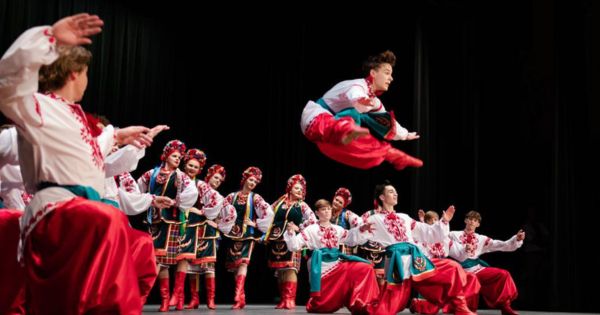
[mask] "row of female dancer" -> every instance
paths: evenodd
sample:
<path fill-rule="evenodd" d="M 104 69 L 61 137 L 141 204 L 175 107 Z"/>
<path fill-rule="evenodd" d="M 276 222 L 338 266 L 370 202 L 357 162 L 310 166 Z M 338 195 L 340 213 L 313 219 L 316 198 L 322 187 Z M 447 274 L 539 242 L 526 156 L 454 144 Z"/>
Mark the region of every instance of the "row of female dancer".
<path fill-rule="evenodd" d="M 394 187 L 387 182 L 376 187 L 374 196 L 377 207 L 359 216 L 346 208 L 353 201 L 349 189 L 339 187 L 331 202 L 322 198 L 315 203 L 316 215 L 306 203 L 306 181 L 300 173 L 289 178 L 284 195 L 270 205 L 254 190 L 262 179 L 262 171 L 256 167 L 248 167 L 241 176 L 240 190 L 223 197 L 215 190 L 226 176 L 223 166 L 214 165 L 209 169 L 204 182 L 196 177 L 206 163 L 205 153 L 197 149 L 184 150 L 185 145 L 176 139 L 164 146 L 162 167 L 147 172 L 137 181 L 142 192 L 156 179 L 152 193 L 167 195 L 184 203 L 186 186 L 197 186 L 198 195 L 193 205 L 179 210 L 170 208 L 152 212 L 151 231 L 154 240 L 156 259 L 162 268 L 159 279 L 162 302 L 159 311 L 168 311 L 170 304 L 179 310 L 184 309 L 183 290 L 186 274 L 190 276 L 191 301 L 186 308 L 198 308 L 197 274 L 206 274 L 207 307 L 214 310 L 214 272 L 219 231 L 232 240 L 230 247 L 226 248 L 227 258 L 225 265 L 228 270 L 236 273 L 233 309 L 245 308 L 244 284 L 253 249 L 257 241 L 267 245 L 268 266 L 276 271 L 281 299 L 276 308 L 294 309 L 302 249 L 312 250 L 309 266 L 311 296 L 306 307 L 309 312 L 333 312 L 345 306 L 354 313 L 393 314 L 408 306 L 412 287 L 421 295 L 409 302 L 411 309 L 418 313 L 435 314 L 442 306 L 447 313 L 470 314 L 477 309 L 480 293 L 488 306 L 501 309 L 504 314 L 515 314 L 510 303 L 516 298 L 517 290 L 509 273 L 501 269 L 490 268 L 478 256 L 489 251 L 512 251 L 521 246 L 524 235 L 522 231 L 506 242 L 494 240 L 474 232 L 482 218 L 476 211 L 469 212 L 465 219 L 465 231 L 449 232 L 449 223 L 455 212 L 453 205 L 447 209 L 439 221 L 436 212 L 420 212 L 418 221 L 394 210 L 398 196 Z M 174 292 L 169 296 L 168 266 L 177 264 Z M 177 181 L 178 165 L 183 156 L 182 180 Z M 178 190 L 177 183 L 184 183 L 186 174 L 190 182 Z"/>
<path fill-rule="evenodd" d="M 309 264 L 311 293 L 306 309 L 311 312 L 332 312 L 346 305 L 354 313 L 393 314 L 407 307 L 412 287 L 423 296 L 412 303 L 417 310 L 447 306 L 457 314 L 472 314 L 477 306 L 467 302 L 480 293 L 489 306 L 500 308 L 504 314 L 516 314 L 509 305 L 516 295 L 514 283 L 506 271 L 489 267 L 478 258 L 480 254 L 495 250 L 513 250 L 521 246 L 524 235 L 521 231 L 507 242 L 495 241 L 474 232 L 482 219 L 475 211 L 467 214 L 465 231 L 450 232 L 448 225 L 456 210 L 450 206 L 439 220 L 429 225 L 394 211 L 398 196 L 392 184 L 384 183 L 375 188 L 376 207 L 359 217 L 344 209 L 351 201 L 350 192 L 339 189 L 332 204 L 320 199 L 315 206 L 317 217 L 305 202 L 306 181 L 299 173 L 289 179 L 283 196 L 270 205 L 252 191 L 262 179 L 262 171 L 252 166 L 243 173 L 240 191 L 224 197 L 206 182 L 195 178 L 205 163 L 205 155 L 198 149 L 187 150 L 179 140 L 170 141 L 164 148 L 159 166 L 146 172 L 136 182 L 131 175 L 144 151 L 167 126 L 115 128 L 90 116 L 79 105 L 87 86 L 87 71 L 92 53 L 79 45 L 91 43 L 90 36 L 100 32 L 104 22 L 97 16 L 83 13 L 61 19 L 53 25 L 30 28 L 18 38 L 0 60 L 0 111 L 15 124 L 0 134 L 0 168 L 12 168 L 14 178 L 3 177 L 2 187 L 17 184 L 32 195 L 18 194 L 27 208 L 0 211 L 0 252 L 9 254 L 0 257 L 0 314 L 82 314 L 91 313 L 139 314 L 153 284 L 159 283 L 162 300 L 159 311 L 167 311 L 172 303 L 176 309 L 183 309 L 183 288 L 186 274 L 196 283 L 197 275 L 214 271 L 217 231 L 233 239 L 226 267 L 236 272 L 235 309 L 245 307 L 244 280 L 253 247 L 258 238 L 268 245 L 269 266 L 277 271 L 281 301 L 277 308 L 294 309 L 301 248 L 313 250 Z M 387 89 L 392 79 L 393 54 L 386 52 L 370 61 L 369 77 L 340 85 L 351 89 L 341 99 L 355 99 L 366 108 L 382 112 L 374 118 L 359 111 L 344 112 L 349 116 L 333 115 L 344 105 L 332 96 L 307 104 L 303 117 L 303 132 L 329 157 L 352 166 L 347 149 L 357 156 L 364 152 L 360 164 L 367 169 L 387 160 L 398 169 L 421 166 L 422 162 L 403 153 L 382 140 L 413 140 L 419 136 L 400 127 L 375 96 Z M 126 215 L 145 213 L 150 233 L 130 228 Z M 177 265 L 174 291 L 170 292 L 167 267 Z M 214 277 L 208 277 L 209 307 L 214 308 Z M 365 259 L 348 254 L 357 245 L 364 245 Z M 194 284 L 190 308 L 198 307 L 197 288 Z M 376 124 L 369 129 L 354 125 L 361 119 Z M 379 148 L 377 155 L 367 152 L 375 143 Z M 372 128 L 381 131 L 379 138 L 369 135 Z M 221 172 L 217 166 L 209 177 L 217 178 Z M 183 159 L 186 171 L 178 169 Z M 354 93 L 367 89 L 366 96 Z M 446 259 L 448 255 L 461 263 Z"/>

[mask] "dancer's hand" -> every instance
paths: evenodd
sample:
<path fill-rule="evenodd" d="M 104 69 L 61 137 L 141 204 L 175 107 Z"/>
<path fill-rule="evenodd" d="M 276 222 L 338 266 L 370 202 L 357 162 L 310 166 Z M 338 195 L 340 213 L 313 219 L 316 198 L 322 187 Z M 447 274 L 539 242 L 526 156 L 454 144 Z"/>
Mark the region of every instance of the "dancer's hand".
<path fill-rule="evenodd" d="M 149 131 L 147 134 L 149 137 L 153 138 L 161 132 L 167 130 L 171 129 L 170 128 L 168 125 L 158 125 L 149 130 L 151 131 Z"/>
<path fill-rule="evenodd" d="M 294 233 L 299 231 L 299 227 L 294 224 L 293 222 L 288 222 L 286 228 L 288 232 Z"/>
<path fill-rule="evenodd" d="M 162 209 L 169 208 L 175 204 L 175 201 L 168 197 L 164 196 L 155 196 L 154 200 L 152 202 L 152 206 L 156 209 Z"/>
<path fill-rule="evenodd" d="M 71 45 L 71 46 L 87 44 L 91 44 L 93 42 L 87 37 L 100 33 L 104 22 L 96 15 L 90 15 L 86 13 L 81 13 L 61 19 L 52 26 L 52 35 L 56 38 L 58 45 Z"/>
<path fill-rule="evenodd" d="M 248 218 L 244 218 L 244 224 L 248 226 L 255 227 L 256 227 L 256 223 L 254 222 Z"/>
<path fill-rule="evenodd" d="M 359 231 L 363 233 L 365 232 L 372 233 L 374 230 L 373 223 L 367 222 L 364 223 L 364 224 L 359 227 Z"/>
<path fill-rule="evenodd" d="M 423 209 L 419 209 L 418 212 L 418 217 L 420 222 L 424 222 L 425 213 Z"/>
<path fill-rule="evenodd" d="M 406 138 L 406 140 L 415 140 L 420 138 L 420 135 L 417 134 L 417 132 L 409 132 Z"/>
<path fill-rule="evenodd" d="M 139 148 L 149 147 L 152 143 L 152 138 L 146 134 L 151 131 L 149 128 L 142 126 L 131 126 L 129 127 L 123 128 L 116 130 L 115 134 L 116 140 L 118 145 L 124 145 L 131 144 Z"/>
<path fill-rule="evenodd" d="M 525 231 L 521 229 L 517 234 L 517 241 L 523 241 L 525 238 Z"/>
<path fill-rule="evenodd" d="M 450 205 L 445 212 L 444 210 L 443 213 L 443 218 L 446 222 L 450 222 L 452 219 L 454 215 L 455 211 L 455 207 L 452 205 Z"/>

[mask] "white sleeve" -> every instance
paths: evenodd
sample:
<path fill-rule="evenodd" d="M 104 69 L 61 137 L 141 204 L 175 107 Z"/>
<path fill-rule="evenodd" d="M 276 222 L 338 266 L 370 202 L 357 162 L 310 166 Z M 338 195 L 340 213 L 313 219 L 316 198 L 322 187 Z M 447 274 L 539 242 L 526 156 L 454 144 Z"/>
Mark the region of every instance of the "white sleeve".
<path fill-rule="evenodd" d="M 138 192 L 128 192 L 124 189 L 120 188 L 118 189 L 119 203 L 121 209 L 125 214 L 130 216 L 139 214 L 149 209 L 151 205 L 154 197 L 150 194 L 146 193 L 143 194 Z"/>
<path fill-rule="evenodd" d="M 196 187 L 192 181 L 190 181 L 188 176 L 176 170 L 178 175 L 183 182 L 181 185 L 183 185 L 182 189 L 176 199 L 176 205 L 181 210 L 185 211 L 192 207 L 196 203 L 198 196 L 198 191 Z"/>
<path fill-rule="evenodd" d="M 449 251 L 448 256 L 458 261 L 458 262 L 462 262 L 468 259 L 469 258 L 467 253 L 464 247 L 460 242 L 456 242 L 448 238 L 447 241 L 450 244 L 448 245 Z"/>
<path fill-rule="evenodd" d="M 38 89 L 38 73 L 41 66 L 50 64 L 58 58 L 58 54 L 56 50 L 56 40 L 49 35 L 50 26 L 30 28 L 17 39 L 3 56 L 0 62 L 0 109 L 7 117 L 18 125 L 38 125 L 42 122 L 41 115 L 41 110 L 34 96 Z"/>
<path fill-rule="evenodd" d="M 374 235 L 372 232 L 367 232 L 369 231 L 362 232 L 360 231 L 360 227 L 354 227 L 348 231 L 347 237 L 343 240 L 343 243 L 348 246 L 353 247 L 355 246 L 364 244 L 371 239 Z"/>
<path fill-rule="evenodd" d="M 273 219 L 274 213 L 272 208 L 270 204 L 265 201 L 260 195 L 256 194 L 254 196 L 254 206 L 256 210 L 258 216 L 256 220 L 257 227 L 261 232 L 266 233 Z"/>
<path fill-rule="evenodd" d="M 138 162 L 145 154 L 145 149 L 140 149 L 132 145 L 128 145 L 121 148 L 115 152 L 106 156 L 104 163 L 105 165 L 105 176 L 108 177 L 114 176 L 126 172 L 132 172 L 137 168 Z"/>
<path fill-rule="evenodd" d="M 441 222 L 444 220 L 438 220 L 435 224 L 429 225 L 429 224 L 417 221 L 409 217 L 411 221 L 411 226 L 412 234 L 414 239 L 420 242 L 435 243 L 443 243 L 449 234 L 449 222 Z"/>
<path fill-rule="evenodd" d="M 409 131 L 405 128 L 400 125 L 396 120 L 394 120 L 395 122 L 396 127 L 395 134 L 393 138 L 393 140 L 406 140 L 408 136 Z"/>
<path fill-rule="evenodd" d="M 19 165 L 18 154 L 17 136 L 17 132 L 15 127 L 11 127 L 3 130 L 0 133 L 0 167 L 7 165 Z"/>
<path fill-rule="evenodd" d="M 150 181 L 150 177 L 152 176 L 153 170 L 150 170 L 146 172 L 141 176 L 140 177 L 137 182 L 140 192 L 147 192 L 149 191 Z"/>
<path fill-rule="evenodd" d="M 515 235 L 506 241 L 496 240 L 489 238 L 485 240 L 482 250 L 482 254 L 485 253 L 498 251 L 509 252 L 514 251 L 521 247 L 524 241 L 517 241 L 517 236 Z"/>
<path fill-rule="evenodd" d="M 294 252 L 298 251 L 302 249 L 307 246 L 308 240 L 308 234 L 303 231 L 302 231 L 298 234 L 286 230 L 284 233 L 283 237 L 289 251 Z"/>
<path fill-rule="evenodd" d="M 105 126 L 102 130 L 102 132 L 97 138 L 97 140 L 98 144 L 104 158 L 108 157 L 107 156 L 111 151 L 113 147 L 115 140 L 115 128 L 111 125 L 107 125 L 109 126 Z M 124 172 L 123 170 L 122 172 L 118 172 L 117 174 Z"/>

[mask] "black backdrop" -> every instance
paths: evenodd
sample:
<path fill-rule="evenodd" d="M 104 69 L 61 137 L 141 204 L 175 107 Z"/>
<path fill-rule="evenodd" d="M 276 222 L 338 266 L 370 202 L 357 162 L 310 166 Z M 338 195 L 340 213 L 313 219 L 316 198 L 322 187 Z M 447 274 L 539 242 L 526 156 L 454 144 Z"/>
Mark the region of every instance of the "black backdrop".
<path fill-rule="evenodd" d="M 271 202 L 284 192 L 286 178 L 300 172 L 308 179 L 308 204 L 320 198 L 330 198 L 339 185 L 350 188 L 355 198 L 350 208 L 361 214 L 371 205 L 373 185 L 390 178 L 400 193 L 399 210 L 414 215 L 419 208 L 440 210 L 453 203 L 458 209 L 452 228 L 461 230 L 463 214 L 474 208 L 484 215 L 480 233 L 505 240 L 522 227 L 529 233 L 524 247 L 515 253 L 488 254 L 486 261 L 511 270 L 520 292 L 516 308 L 539 310 L 600 311 L 594 293 L 583 288 L 598 282 L 598 259 L 592 258 L 598 238 L 595 230 L 598 205 L 598 154 L 594 148 L 600 141 L 600 58 L 600 3 L 590 0 L 462 1 L 408 1 L 376 7 L 344 4 L 327 10 L 321 5 L 294 3 L 270 7 L 254 4 L 191 5 L 183 1 L 141 2 L 50 0 L 0 0 L 0 48 L 4 52 L 20 33 L 31 26 L 50 24 L 63 16 L 84 11 L 100 15 L 105 20 L 104 32 L 94 38 L 90 83 L 82 104 L 89 111 L 107 115 L 116 126 L 170 124 L 172 130 L 158 136 L 136 175 L 154 166 L 166 141 L 177 138 L 208 153 L 208 166 L 216 162 L 227 167 L 228 176 L 220 191 L 225 194 L 237 189 L 241 172 L 249 165 L 260 166 L 265 176 L 257 191 Z M 318 98 L 337 81 L 361 77 L 360 66 L 365 57 L 386 49 L 392 49 L 398 56 L 392 87 L 381 99 L 405 127 L 421 132 L 421 140 L 394 145 L 425 160 L 425 167 L 397 172 L 387 164 L 364 172 L 328 161 L 302 134 L 298 124 L 305 101 Z M 272 273 L 265 266 L 264 249 L 258 245 L 251 266 L 246 290 L 249 303 L 271 303 L 276 294 Z M 232 303 L 233 278 L 218 266 L 217 303 Z M 306 302 L 306 270 L 302 271 L 298 302 Z M 150 302 L 158 302 L 154 291 Z"/>

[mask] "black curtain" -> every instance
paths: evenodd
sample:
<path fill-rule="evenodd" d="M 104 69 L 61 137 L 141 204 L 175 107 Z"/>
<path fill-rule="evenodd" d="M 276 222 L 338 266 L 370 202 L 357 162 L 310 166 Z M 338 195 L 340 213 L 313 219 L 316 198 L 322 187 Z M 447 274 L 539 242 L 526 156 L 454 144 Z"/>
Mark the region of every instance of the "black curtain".
<path fill-rule="evenodd" d="M 82 104 L 87 110 L 107 116 L 116 126 L 168 124 L 173 128 L 156 138 L 134 176 L 156 165 L 164 143 L 175 137 L 208 153 L 208 166 L 216 162 L 227 167 L 227 178 L 220 190 L 224 195 L 239 188 L 240 173 L 249 165 L 260 166 L 265 176 L 256 191 L 272 202 L 284 192 L 286 178 L 300 172 L 308 179 L 308 204 L 320 198 L 330 198 L 339 186 L 349 187 L 355 198 L 350 208 L 361 214 L 372 206 L 374 185 L 388 178 L 400 193 L 399 210 L 414 216 L 418 208 L 440 211 L 453 203 L 458 209 L 451 228 L 462 229 L 464 213 L 475 208 L 484 216 L 479 233 L 505 240 L 524 227 L 528 239 L 518 252 L 489 254 L 484 257 L 490 264 L 510 270 L 520 291 L 515 306 L 523 309 L 565 311 L 600 311 L 593 293 L 582 288 L 600 280 L 594 269 L 595 212 L 598 208 L 598 157 L 593 148 L 600 143 L 599 70 L 600 5 L 590 0 L 564 1 L 403 1 L 399 9 L 375 8 L 327 8 L 308 4 L 269 8 L 258 5 L 220 5 L 208 11 L 177 1 L 158 5 L 141 2 L 50 0 L 0 1 L 0 50 L 5 51 L 21 32 L 32 26 L 50 24 L 64 16 L 79 12 L 97 13 L 105 20 L 105 28 L 90 47 L 94 57 L 89 73 L 90 82 Z M 309 99 L 315 100 L 337 82 L 361 77 L 360 64 L 368 55 L 391 49 L 398 57 L 391 89 L 380 98 L 402 125 L 423 135 L 418 141 L 395 143 L 396 147 L 425 160 L 424 168 L 396 172 L 388 164 L 369 170 L 352 169 L 325 158 L 302 134 L 298 125 L 302 108 Z M 258 245 L 250 268 L 247 290 L 249 303 L 270 303 L 276 295 L 275 282 L 266 266 L 264 249 Z M 232 302 L 233 278 L 218 265 L 217 303 Z M 298 303 L 305 303 L 308 291 L 306 271 L 303 265 Z"/>

